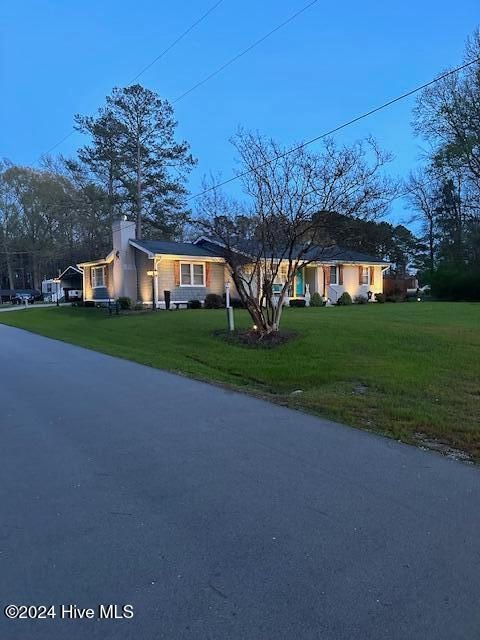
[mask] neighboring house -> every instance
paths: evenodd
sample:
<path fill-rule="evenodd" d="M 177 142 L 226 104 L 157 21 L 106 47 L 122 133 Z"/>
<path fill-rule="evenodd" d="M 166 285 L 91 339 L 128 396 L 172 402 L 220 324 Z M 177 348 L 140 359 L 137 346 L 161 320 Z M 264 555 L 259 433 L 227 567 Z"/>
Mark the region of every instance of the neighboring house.
<path fill-rule="evenodd" d="M 223 257 L 222 247 L 213 241 L 203 237 L 193 242 L 173 242 L 149 240 L 137 240 L 135 236 L 135 224 L 123 218 L 113 223 L 113 250 L 103 258 L 78 264 L 83 273 L 83 284 L 84 300 L 102 303 L 125 296 L 141 303 L 152 305 L 154 300 L 159 308 L 165 305 L 165 290 L 170 292 L 172 302 L 180 304 L 195 299 L 203 301 L 208 293 L 222 294 L 225 289 L 225 282 L 230 282 L 232 296 L 236 296 L 228 266 Z M 390 264 L 371 256 L 337 247 L 326 249 L 317 249 L 319 259 L 298 271 L 288 298 L 304 298 L 308 287 L 310 294 L 316 291 L 335 302 L 345 290 L 353 296 L 383 293 L 383 272 Z M 286 272 L 286 264 L 280 268 L 279 278 Z M 282 286 L 280 281 L 275 286 Z"/>
<path fill-rule="evenodd" d="M 73 266 L 69 266 L 56 278 L 46 279 L 42 281 L 42 293 L 44 298 L 52 302 L 61 301 L 70 301 L 77 300 L 82 298 L 83 282 L 83 272 L 79 267 Z"/>
<path fill-rule="evenodd" d="M 0 289 L 0 303 L 9 302 L 13 299 L 15 295 L 15 291 L 12 289 Z"/>

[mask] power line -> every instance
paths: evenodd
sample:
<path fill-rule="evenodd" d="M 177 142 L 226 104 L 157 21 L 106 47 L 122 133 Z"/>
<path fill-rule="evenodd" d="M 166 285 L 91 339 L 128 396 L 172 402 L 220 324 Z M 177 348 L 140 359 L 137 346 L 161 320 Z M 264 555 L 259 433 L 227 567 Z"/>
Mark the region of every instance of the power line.
<path fill-rule="evenodd" d="M 196 27 L 208 17 L 218 6 L 224 2 L 224 0 L 218 0 L 215 4 L 210 7 L 202 16 L 193 23 L 179 36 L 137 74 L 128 84 L 129 85 L 133 84 L 136 80 L 161 59 L 180 42 Z M 76 130 L 73 129 L 45 152 L 45 156 L 49 154 L 74 134 Z"/>
<path fill-rule="evenodd" d="M 476 63 L 480 62 L 480 58 L 476 58 L 447 72 L 428 82 L 418 86 L 382 104 L 326 132 L 307 141 L 252 168 L 204 190 L 187 198 L 185 202 L 189 202 L 210 192 L 237 180 L 286 156 L 329 136 L 398 102 L 458 72 Z M 410 194 L 411 190 L 391 198 L 389 203 Z"/>
<path fill-rule="evenodd" d="M 447 72 L 388 101 L 370 110 L 307 141 L 269 159 L 252 168 L 245 171 L 189 197 L 186 201 L 188 202 L 223 186 L 242 178 L 249 174 L 310 145 L 321 140 L 370 116 L 442 80 L 480 61 L 480 57 L 470 61 Z"/>
<path fill-rule="evenodd" d="M 151 62 L 142 69 L 128 84 L 130 85 L 134 83 L 134 82 L 157 62 L 162 58 L 177 44 L 197 26 L 213 12 L 224 0 L 218 0 L 215 4 L 208 9 L 200 18 L 189 27 L 178 37 L 165 49 Z"/>
<path fill-rule="evenodd" d="M 172 104 L 175 104 L 181 100 L 199 87 L 203 85 L 221 72 L 267 39 L 272 35 L 294 20 L 312 6 L 318 2 L 318 0 L 313 0 L 306 5 L 252 44 L 237 54 L 214 71 L 173 100 Z"/>

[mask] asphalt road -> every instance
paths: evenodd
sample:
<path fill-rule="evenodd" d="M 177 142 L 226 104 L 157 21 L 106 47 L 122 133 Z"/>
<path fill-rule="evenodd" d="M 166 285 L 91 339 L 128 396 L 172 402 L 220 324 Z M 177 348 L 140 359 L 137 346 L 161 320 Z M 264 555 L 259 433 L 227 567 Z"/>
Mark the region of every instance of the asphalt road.
<path fill-rule="evenodd" d="M 241 395 L 0 325 L 0 639 L 5 640 L 211 639 L 474 640 L 480 637 L 480 469 L 385 439 Z M 100 604 L 133 605 L 133 619 L 61 619 L 61 604 L 94 609 Z M 55 605 L 56 619 L 6 620 L 2 609 L 8 604 Z"/>

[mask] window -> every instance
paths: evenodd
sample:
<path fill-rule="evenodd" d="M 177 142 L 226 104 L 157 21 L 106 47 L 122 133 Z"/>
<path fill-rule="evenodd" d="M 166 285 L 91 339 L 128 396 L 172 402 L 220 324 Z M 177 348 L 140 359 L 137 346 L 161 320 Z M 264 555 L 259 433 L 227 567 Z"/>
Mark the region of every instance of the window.
<path fill-rule="evenodd" d="M 330 269 L 330 284 L 336 285 L 337 283 L 337 267 L 335 266 L 331 266 Z"/>
<path fill-rule="evenodd" d="M 288 266 L 284 264 L 276 264 L 274 270 L 276 271 L 274 280 L 273 281 L 272 286 L 273 294 L 280 295 L 287 280 L 288 274 Z"/>
<path fill-rule="evenodd" d="M 181 263 L 180 268 L 180 282 L 181 286 L 205 286 L 205 265 L 202 263 Z"/>
<path fill-rule="evenodd" d="M 368 267 L 361 267 L 360 284 L 365 285 L 365 284 L 369 284 L 369 271 Z"/>
<path fill-rule="evenodd" d="M 92 284 L 93 288 L 101 287 L 105 287 L 105 274 L 104 269 L 106 269 L 102 266 L 100 267 L 96 267 L 92 268 Z"/>

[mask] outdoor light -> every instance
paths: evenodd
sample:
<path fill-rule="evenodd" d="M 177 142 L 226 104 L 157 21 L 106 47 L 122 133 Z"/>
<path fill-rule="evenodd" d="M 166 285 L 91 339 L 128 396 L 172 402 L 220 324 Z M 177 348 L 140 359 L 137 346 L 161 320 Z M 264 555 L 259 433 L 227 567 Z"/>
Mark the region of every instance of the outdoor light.
<path fill-rule="evenodd" d="M 152 277 L 152 310 L 156 312 L 157 306 L 156 295 L 155 278 L 158 274 L 158 272 L 155 268 L 155 270 L 151 270 L 147 271 L 147 275 L 151 277 Z"/>
<path fill-rule="evenodd" d="M 417 301 L 420 302 L 421 300 L 420 296 L 419 298 L 418 296 Z"/>
<path fill-rule="evenodd" d="M 253 329 L 255 332 L 258 328 L 257 325 L 253 325 Z"/>

